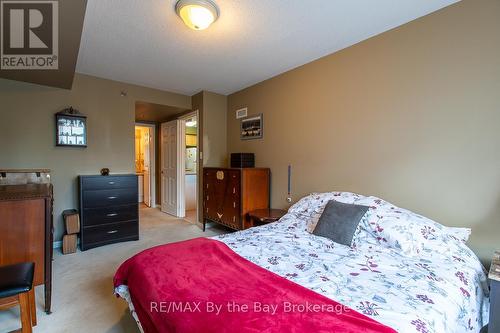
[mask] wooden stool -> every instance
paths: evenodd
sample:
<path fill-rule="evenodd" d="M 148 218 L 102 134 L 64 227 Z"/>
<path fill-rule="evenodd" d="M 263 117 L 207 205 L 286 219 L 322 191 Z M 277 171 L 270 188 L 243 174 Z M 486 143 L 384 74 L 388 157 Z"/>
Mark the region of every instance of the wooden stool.
<path fill-rule="evenodd" d="M 0 266 L 0 310 L 4 310 L 15 306 L 19 304 L 20 306 L 21 321 L 22 325 L 22 333 L 28 333 L 32 332 L 32 326 L 36 326 L 36 311 L 35 298 L 33 286 L 34 267 L 34 263 L 22 263 L 12 265 Z"/>

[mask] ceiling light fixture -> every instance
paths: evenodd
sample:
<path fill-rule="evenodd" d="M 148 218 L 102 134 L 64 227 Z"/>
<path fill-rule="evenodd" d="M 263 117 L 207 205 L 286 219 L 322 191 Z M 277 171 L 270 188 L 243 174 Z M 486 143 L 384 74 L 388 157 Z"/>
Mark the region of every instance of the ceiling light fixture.
<path fill-rule="evenodd" d="M 219 15 L 219 10 L 215 3 L 210 0 L 179 0 L 176 4 L 175 9 L 178 16 L 183 20 L 186 25 L 192 29 L 197 30 L 203 30 L 209 27 L 212 23 L 218 19 Z"/>

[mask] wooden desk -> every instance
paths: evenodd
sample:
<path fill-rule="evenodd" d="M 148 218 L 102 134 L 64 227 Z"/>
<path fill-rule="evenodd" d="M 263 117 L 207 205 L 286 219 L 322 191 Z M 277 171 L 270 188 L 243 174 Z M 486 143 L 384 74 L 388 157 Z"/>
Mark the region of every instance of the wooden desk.
<path fill-rule="evenodd" d="M 49 314 L 51 310 L 52 260 L 53 254 L 53 219 L 52 215 L 53 191 L 51 184 L 30 184 L 26 185 L 0 185 L 0 265 L 13 264 L 23 262 L 35 262 L 34 286 L 44 284 L 45 294 L 45 312 Z"/>

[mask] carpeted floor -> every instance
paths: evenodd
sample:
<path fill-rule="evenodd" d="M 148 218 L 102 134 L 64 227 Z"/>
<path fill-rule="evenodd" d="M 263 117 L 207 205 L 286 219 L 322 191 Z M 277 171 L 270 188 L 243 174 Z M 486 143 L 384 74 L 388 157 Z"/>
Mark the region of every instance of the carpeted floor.
<path fill-rule="evenodd" d="M 158 209 L 146 208 L 140 208 L 140 240 L 104 246 L 86 251 L 68 255 L 62 255 L 59 249 L 55 250 L 53 269 L 53 284 L 52 315 L 46 315 L 43 311 L 43 286 L 36 287 L 38 325 L 34 329 L 34 333 L 85 332 L 98 333 L 139 332 L 135 323 L 129 313 L 126 302 L 115 297 L 113 293 L 112 278 L 117 267 L 125 260 L 143 249 L 162 244 L 203 236 L 213 236 L 227 231 L 218 227 L 207 228 L 205 233 L 197 226 L 162 213 Z M 0 333 L 8 332 L 18 329 L 20 325 L 19 312 L 16 307 L 7 311 L 0 312 Z"/>

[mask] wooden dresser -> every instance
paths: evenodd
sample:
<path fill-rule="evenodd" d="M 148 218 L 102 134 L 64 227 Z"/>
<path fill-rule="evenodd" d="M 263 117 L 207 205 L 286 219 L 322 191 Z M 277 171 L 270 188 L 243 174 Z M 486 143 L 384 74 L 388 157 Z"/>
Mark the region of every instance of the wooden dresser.
<path fill-rule="evenodd" d="M 26 185 L 0 185 L 0 265 L 12 264 L 24 262 L 35 262 L 34 285 L 44 285 L 45 291 L 45 311 L 50 314 L 51 308 L 52 266 L 53 248 L 53 219 L 52 215 L 53 191 L 51 184 L 30 184 Z"/>
<path fill-rule="evenodd" d="M 207 221 L 215 222 L 226 226 L 236 230 L 242 230 L 252 226 L 252 221 L 248 218 L 247 213 L 253 210 L 269 208 L 270 192 L 270 169 L 266 168 L 244 168 L 240 169 L 232 168 L 203 168 L 203 231 Z"/>
<path fill-rule="evenodd" d="M 82 251 L 108 244 L 139 239 L 138 189 L 138 178 L 136 174 L 131 175 L 89 176 L 80 176 L 79 181 L 81 232 L 80 246 Z"/>

